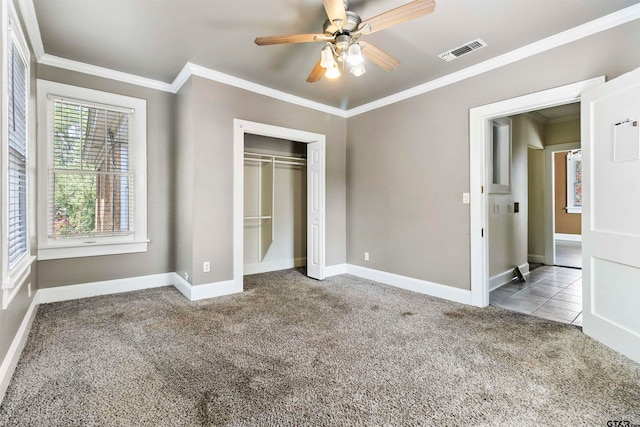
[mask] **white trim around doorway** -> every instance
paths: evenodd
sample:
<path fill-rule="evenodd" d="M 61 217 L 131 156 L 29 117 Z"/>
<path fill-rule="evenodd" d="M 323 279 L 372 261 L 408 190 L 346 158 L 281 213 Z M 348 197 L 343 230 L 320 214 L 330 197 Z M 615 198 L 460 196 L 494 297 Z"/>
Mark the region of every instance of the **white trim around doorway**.
<path fill-rule="evenodd" d="M 243 263 L 244 245 L 243 231 L 244 227 L 244 138 L 245 134 L 250 134 L 282 139 L 314 145 L 321 151 L 320 157 L 326 160 L 325 149 L 325 135 L 299 130 L 265 124 L 238 119 L 234 119 L 234 181 L 233 204 L 233 281 L 238 292 L 243 291 L 244 261 Z M 318 191 L 316 199 L 319 204 L 322 215 L 320 219 L 321 231 L 317 236 L 320 242 L 317 246 L 322 253 L 318 256 L 320 272 L 323 272 L 325 260 L 325 234 L 324 230 L 325 192 L 325 164 L 323 159 L 321 166 L 320 181 L 313 191 Z M 310 221 L 309 214 L 306 221 Z"/>
<path fill-rule="evenodd" d="M 488 184 L 487 168 L 488 136 L 488 122 L 493 119 L 536 110 L 580 101 L 582 92 L 605 82 L 605 76 L 591 79 L 486 105 L 470 109 L 470 198 L 471 290 L 472 304 L 483 308 L 489 304 L 488 236 L 488 209 L 486 188 Z"/>

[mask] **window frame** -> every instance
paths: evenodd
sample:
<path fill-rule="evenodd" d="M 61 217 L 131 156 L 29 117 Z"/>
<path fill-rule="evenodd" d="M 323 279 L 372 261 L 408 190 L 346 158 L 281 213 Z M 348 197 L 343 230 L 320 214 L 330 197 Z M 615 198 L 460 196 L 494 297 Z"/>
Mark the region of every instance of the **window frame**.
<path fill-rule="evenodd" d="M 2 10 L 2 25 L 4 29 L 2 51 L 2 122 L 2 171 L 0 180 L 2 184 L 2 248 L 2 310 L 7 309 L 31 274 L 31 267 L 37 258 L 31 254 L 31 241 L 34 236 L 33 222 L 35 213 L 32 198 L 34 181 L 33 170 L 33 138 L 30 132 L 30 62 L 31 54 L 18 18 L 13 2 L 2 3 L 7 5 Z M 9 241 L 8 237 L 9 229 L 9 145 L 8 112 L 9 93 L 8 88 L 9 82 L 8 55 L 12 54 L 11 46 L 15 47 L 25 66 L 25 146 L 26 218 L 26 250 L 11 266 L 9 262 Z"/>
<path fill-rule="evenodd" d="M 142 99 L 39 79 L 37 83 L 38 101 L 38 122 L 41 124 L 38 129 L 38 259 L 43 260 L 146 252 L 148 248 L 147 229 L 147 174 L 146 170 L 147 158 L 147 125 L 146 100 Z M 54 239 L 49 237 L 49 195 L 51 158 L 53 151 L 51 146 L 53 142 L 50 138 L 53 120 L 49 118 L 53 102 L 52 97 L 63 98 L 75 101 L 133 110 L 132 137 L 130 152 L 130 160 L 134 167 L 134 202 L 133 233 L 126 236 L 88 237 L 70 237 L 63 239 Z"/>

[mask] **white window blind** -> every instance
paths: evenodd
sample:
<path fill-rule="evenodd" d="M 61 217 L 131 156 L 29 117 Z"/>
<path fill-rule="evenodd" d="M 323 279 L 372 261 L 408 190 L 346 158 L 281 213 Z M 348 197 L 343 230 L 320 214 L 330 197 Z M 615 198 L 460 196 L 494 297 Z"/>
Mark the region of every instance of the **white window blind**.
<path fill-rule="evenodd" d="M 26 254 L 28 248 L 27 211 L 27 79 L 26 71 L 27 67 L 12 39 L 9 44 L 8 61 L 8 173 L 8 257 L 10 269 Z"/>
<path fill-rule="evenodd" d="M 49 170 L 48 237 L 54 239 L 121 236 L 134 234 L 134 166 L 129 154 L 132 150 L 132 132 L 133 110 L 70 99 L 51 97 L 49 101 L 51 110 L 49 116 L 53 121 L 49 137 L 50 162 Z"/>

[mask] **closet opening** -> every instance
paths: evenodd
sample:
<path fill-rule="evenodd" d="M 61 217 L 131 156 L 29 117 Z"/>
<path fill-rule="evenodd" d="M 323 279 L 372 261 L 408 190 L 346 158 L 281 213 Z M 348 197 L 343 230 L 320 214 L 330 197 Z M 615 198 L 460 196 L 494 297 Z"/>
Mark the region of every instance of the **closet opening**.
<path fill-rule="evenodd" d="M 243 271 L 244 275 L 254 274 L 306 266 L 307 254 L 307 173 L 306 144 L 282 139 L 246 133 L 244 143 L 244 178 Z"/>
<path fill-rule="evenodd" d="M 317 280 L 324 280 L 325 258 L 325 191 L 326 135 L 238 119 L 234 119 L 233 156 L 234 160 L 233 199 L 233 286 L 240 293 L 243 289 L 243 275 L 295 267 L 303 263 L 306 256 L 306 275 Z M 289 203 L 289 212 L 279 212 L 278 192 L 285 188 L 294 189 L 299 187 L 304 197 Z M 253 173 L 261 185 L 256 185 L 252 196 L 248 193 L 245 199 L 245 163 L 265 165 L 259 167 L 253 166 Z M 287 226 L 292 239 L 283 249 L 274 243 L 278 240 L 279 221 L 291 218 Z M 245 222 L 261 221 L 259 226 L 254 222 L 255 233 L 251 242 L 252 248 L 245 251 Z M 280 168 L 294 170 L 289 179 L 294 175 L 303 176 L 301 180 L 280 186 Z M 264 186 L 271 178 L 269 174 L 275 174 L 275 186 Z M 298 223 L 300 232 L 294 234 Z M 252 204 L 252 211 L 244 209 Z M 255 160 L 245 161 L 246 156 Z M 286 257 L 275 256 L 285 253 Z"/>

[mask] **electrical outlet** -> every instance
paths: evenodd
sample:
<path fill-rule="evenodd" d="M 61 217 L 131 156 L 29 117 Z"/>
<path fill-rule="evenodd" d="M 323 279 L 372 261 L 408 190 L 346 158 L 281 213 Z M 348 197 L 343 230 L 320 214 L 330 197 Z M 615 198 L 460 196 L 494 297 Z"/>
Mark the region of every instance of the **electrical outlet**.
<path fill-rule="evenodd" d="M 500 205 L 496 204 L 492 207 L 494 208 L 493 211 L 494 209 L 494 214 L 499 214 L 500 208 L 499 210 L 499 206 Z"/>
<path fill-rule="evenodd" d="M 185 271 L 184 273 L 184 277 L 186 281 L 189 281 L 189 276 L 188 272 Z"/>
<path fill-rule="evenodd" d="M 207 273 L 211 271 L 211 266 L 209 261 L 205 261 L 207 262 L 203 262 L 203 272 Z"/>
<path fill-rule="evenodd" d="M 365 261 L 369 261 L 369 252 L 364 252 L 364 259 Z"/>

